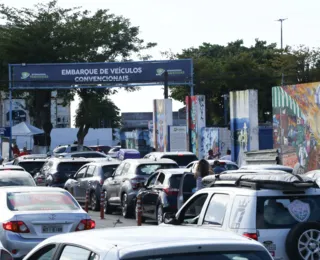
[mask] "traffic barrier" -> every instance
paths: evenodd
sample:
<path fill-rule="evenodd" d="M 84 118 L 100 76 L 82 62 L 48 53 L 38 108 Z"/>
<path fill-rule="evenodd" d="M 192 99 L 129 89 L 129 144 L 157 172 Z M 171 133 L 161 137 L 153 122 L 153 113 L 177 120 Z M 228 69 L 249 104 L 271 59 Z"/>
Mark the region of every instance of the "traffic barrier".
<path fill-rule="evenodd" d="M 85 203 L 85 211 L 88 212 L 89 202 L 89 191 L 87 188 L 86 192 Z"/>
<path fill-rule="evenodd" d="M 136 208 L 136 214 L 137 226 L 141 226 L 142 222 L 142 211 L 141 200 L 141 196 L 139 193 L 137 197 Z"/>
<path fill-rule="evenodd" d="M 104 219 L 104 208 L 105 202 L 104 204 L 105 197 L 105 193 L 102 189 L 101 191 L 100 200 L 100 219 Z"/>

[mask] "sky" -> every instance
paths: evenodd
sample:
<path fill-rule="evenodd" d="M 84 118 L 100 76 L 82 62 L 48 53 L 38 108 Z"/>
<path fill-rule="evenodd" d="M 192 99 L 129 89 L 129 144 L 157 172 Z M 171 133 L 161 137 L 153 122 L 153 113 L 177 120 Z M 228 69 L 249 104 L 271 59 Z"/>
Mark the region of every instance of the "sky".
<path fill-rule="evenodd" d="M 140 26 L 140 37 L 147 42 L 156 42 L 157 46 L 148 52 L 155 59 L 164 59 L 161 52 L 170 50 L 175 53 L 179 53 L 184 49 L 198 46 L 205 42 L 224 45 L 232 41 L 243 39 L 246 46 L 253 45 L 256 38 L 280 45 L 280 23 L 275 21 L 280 18 L 288 18 L 283 25 L 283 33 L 284 45 L 296 46 L 303 45 L 311 47 L 320 47 L 320 36 L 317 32 L 320 25 L 319 13 L 320 5 L 320 0 L 271 0 L 267 1 L 247 0 L 226 0 L 222 1 L 214 0 L 164 0 L 158 1 L 150 0 L 59 0 L 59 5 L 63 7 L 81 6 L 86 9 L 93 11 L 100 9 L 109 9 L 111 13 L 129 18 L 133 26 Z M 152 99 L 163 99 L 163 90 L 161 86 L 146 86 L 133 93 L 128 93 L 121 90 L 111 98 L 122 112 L 152 112 Z M 0 0 L 0 3 L 16 7 L 30 7 L 39 2 L 45 2 L 38 0 Z M 175 111 L 183 106 L 180 102 L 173 101 L 173 110 Z M 71 107 L 73 117 L 78 102 L 74 101 Z"/>

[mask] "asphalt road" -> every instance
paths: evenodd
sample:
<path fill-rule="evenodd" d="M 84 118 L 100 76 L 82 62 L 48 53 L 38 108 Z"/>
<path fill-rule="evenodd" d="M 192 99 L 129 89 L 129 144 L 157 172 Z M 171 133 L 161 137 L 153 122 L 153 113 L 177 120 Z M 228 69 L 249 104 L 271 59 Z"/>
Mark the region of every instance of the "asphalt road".
<path fill-rule="evenodd" d="M 113 213 L 112 215 L 108 214 L 105 214 L 103 219 L 100 218 L 100 212 L 89 211 L 89 214 L 91 217 L 96 223 L 96 227 L 97 229 L 104 228 L 118 227 L 133 226 L 137 226 L 137 223 L 135 219 L 131 218 L 132 219 L 127 219 L 123 218 L 119 211 L 119 213 Z M 143 225 L 156 225 L 156 222 L 148 221 L 147 222 L 142 224 Z"/>

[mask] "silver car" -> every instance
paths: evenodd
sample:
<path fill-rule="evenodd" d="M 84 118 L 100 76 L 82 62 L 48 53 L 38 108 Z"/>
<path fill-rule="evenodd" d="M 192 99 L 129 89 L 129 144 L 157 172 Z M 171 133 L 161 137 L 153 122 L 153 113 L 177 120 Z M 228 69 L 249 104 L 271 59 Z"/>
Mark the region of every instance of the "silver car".
<path fill-rule="evenodd" d="M 156 226 L 146 226 L 142 227 L 130 227 L 106 229 L 102 229 L 86 232 L 79 236 L 75 233 L 51 237 L 32 250 L 23 260 L 47 259 L 80 260 L 118 260 L 122 259 L 139 260 L 211 260 L 272 260 L 271 256 L 263 245 L 258 242 L 230 232 L 225 232 L 218 229 L 210 228 L 211 229 L 188 227 Z"/>
<path fill-rule="evenodd" d="M 85 211 L 80 206 L 70 193 L 60 188 L 36 187 L 2 187 L 0 190 L 0 206 L 1 210 L 0 219 L 0 241 L 7 250 L 10 251 L 14 258 L 20 258 L 24 256 L 39 243 L 48 238 L 54 235 L 76 231 L 80 231 L 95 228 L 95 223 Z"/>

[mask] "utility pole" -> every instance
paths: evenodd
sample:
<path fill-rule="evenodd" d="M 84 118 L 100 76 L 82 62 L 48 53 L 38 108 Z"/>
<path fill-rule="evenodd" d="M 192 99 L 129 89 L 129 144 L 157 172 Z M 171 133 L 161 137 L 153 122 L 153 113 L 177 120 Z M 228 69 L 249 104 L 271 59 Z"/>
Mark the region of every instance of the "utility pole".
<path fill-rule="evenodd" d="M 164 73 L 164 99 L 168 99 L 168 72 L 167 69 Z"/>
<path fill-rule="evenodd" d="M 275 21 L 280 22 L 281 26 L 281 51 L 283 51 L 283 22 L 289 18 L 281 18 Z M 281 84 L 283 87 L 284 83 L 284 73 L 282 73 L 282 77 Z"/>

